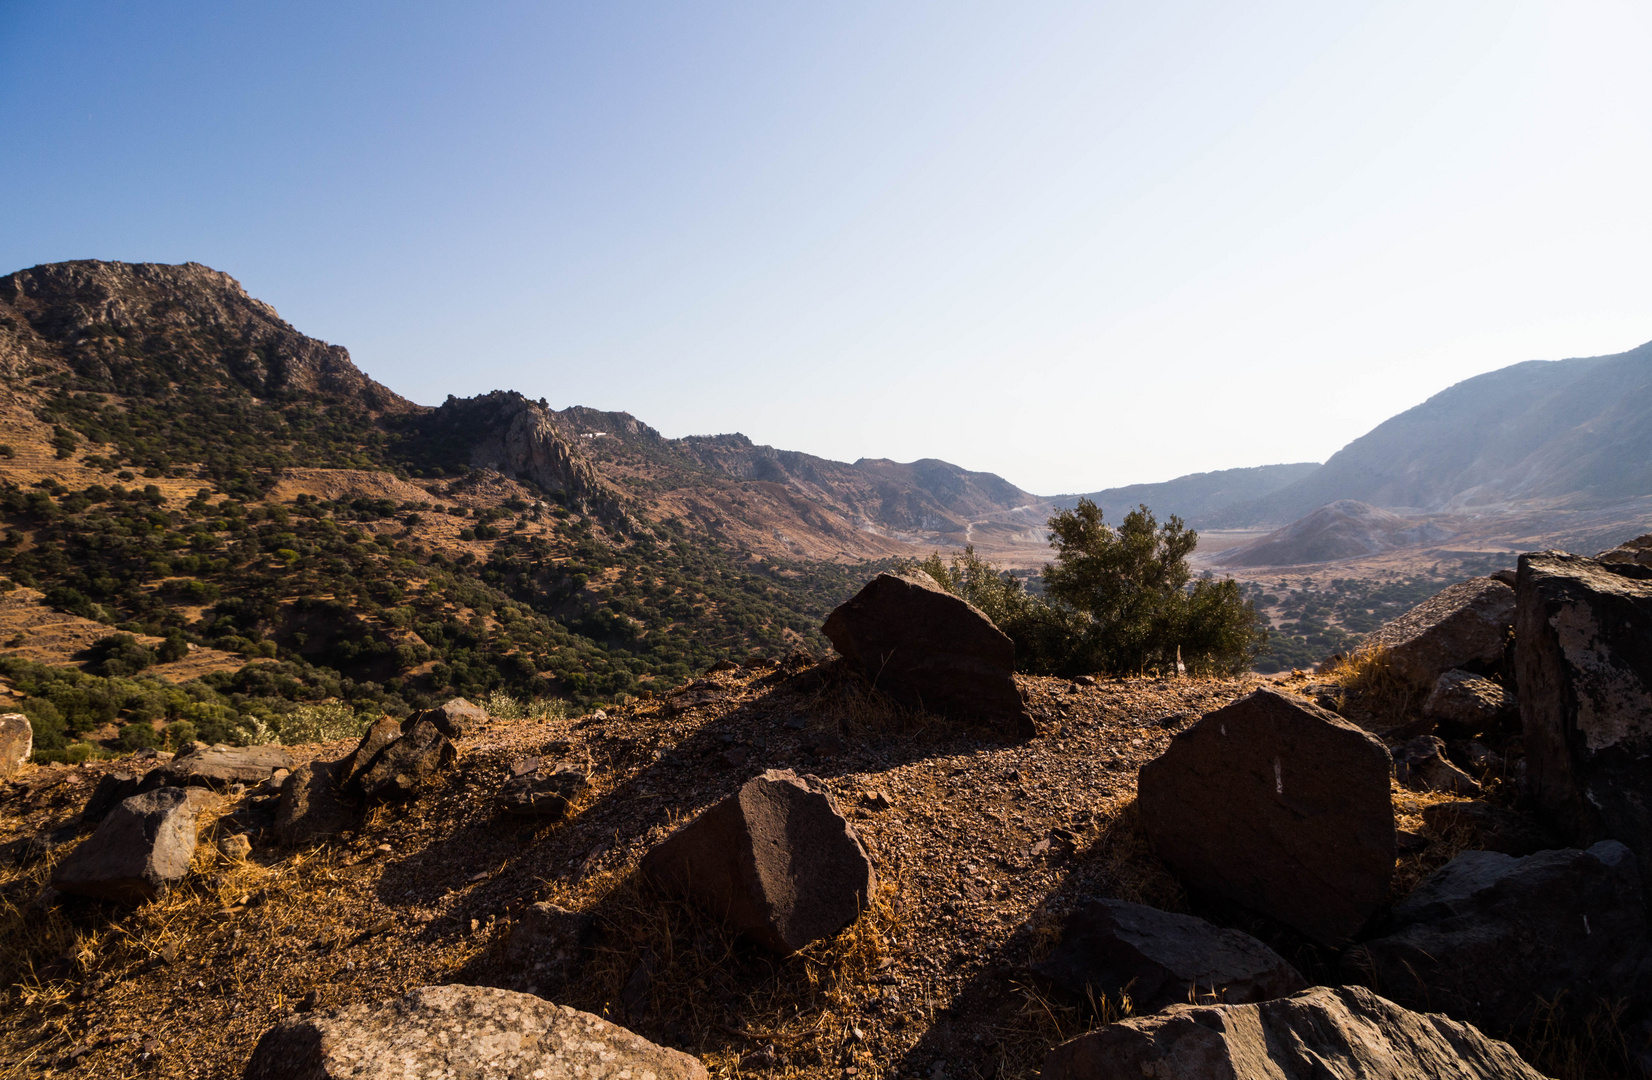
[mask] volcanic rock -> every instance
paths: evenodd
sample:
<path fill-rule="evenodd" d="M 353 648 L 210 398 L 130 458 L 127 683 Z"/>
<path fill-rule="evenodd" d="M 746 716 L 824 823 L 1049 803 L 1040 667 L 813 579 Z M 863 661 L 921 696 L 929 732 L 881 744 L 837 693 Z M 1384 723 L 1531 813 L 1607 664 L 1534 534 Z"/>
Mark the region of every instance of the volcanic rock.
<path fill-rule="evenodd" d="M 457 753 L 451 742 L 428 721 L 418 721 L 396 740 L 379 752 L 357 779 L 362 794 L 371 801 L 382 801 L 410 796 L 429 777 L 456 760 Z"/>
<path fill-rule="evenodd" d="M 355 814 L 342 795 L 343 780 L 350 758 L 332 762 L 310 761 L 298 767 L 282 785 L 274 823 L 275 838 L 282 846 L 295 847 L 319 842 L 333 836 L 351 825 Z"/>
<path fill-rule="evenodd" d="M 572 801 L 589 783 L 589 772 L 584 766 L 569 762 L 558 762 L 548 767 L 543 765 L 508 780 L 500 791 L 499 804 L 504 812 L 514 816 L 542 818 L 549 820 L 559 819 L 567 813 Z"/>
<path fill-rule="evenodd" d="M 1424 807 L 1422 812 L 1425 823 L 1439 834 L 1461 833 L 1468 838 L 1472 847 L 1517 856 L 1523 856 L 1563 846 L 1554 831 L 1535 817 L 1477 800 L 1438 803 Z"/>
<path fill-rule="evenodd" d="M 882 573 L 829 615 L 823 629 L 839 653 L 873 685 L 908 706 L 956 718 L 980 720 L 1016 737 L 1029 737 L 1037 732 L 1014 680 L 1014 645 L 983 612 L 942 588 L 920 570 L 901 574 Z"/>
<path fill-rule="evenodd" d="M 196 786 L 223 788 L 235 783 L 250 785 L 260 783 L 268 779 L 276 769 L 292 769 L 292 755 L 277 745 L 239 747 L 217 744 L 209 747 L 194 743 L 188 750 L 178 753 L 163 769 L 164 782 L 176 786 Z"/>
<path fill-rule="evenodd" d="M 1480 794 L 1481 785 L 1447 758 L 1445 744 L 1435 736 L 1424 735 L 1415 737 L 1392 751 L 1395 762 L 1395 778 L 1403 784 L 1424 790 L 1468 796 Z"/>
<path fill-rule="evenodd" d="M 359 741 L 356 748 L 341 761 L 343 783 L 357 788 L 356 780 L 373 762 L 380 752 L 400 738 L 403 730 L 402 725 L 389 716 L 384 716 L 372 724 Z"/>
<path fill-rule="evenodd" d="M 0 778 L 10 776 L 27 762 L 32 752 L 32 726 L 26 715 L 19 713 L 0 713 Z"/>
<path fill-rule="evenodd" d="M 771 951 L 785 955 L 845 928 L 867 907 L 878 883 L 870 859 L 824 785 L 815 776 L 798 776 L 789 770 L 770 770 L 755 778 L 664 840 L 642 859 L 641 871 L 665 891 L 691 899 Z"/>
<path fill-rule="evenodd" d="M 1630 578 L 1599 562 L 1557 551 L 1522 555 L 1519 566 L 1516 666 L 1530 791 L 1538 807 L 1550 813 L 1571 841 L 1582 846 L 1607 837 L 1630 846 L 1648 884 L 1652 885 L 1652 737 L 1652 581 Z"/>
<path fill-rule="evenodd" d="M 707 1072 L 697 1060 L 676 1050 L 661 1047 L 600 1018 L 526 994 L 489 987 L 446 985 L 421 987 L 391 1001 L 299 1015 L 284 1020 L 261 1037 L 244 1072 L 245 1080 L 403 1080 L 410 1077 L 485 1077 L 512 1080 L 599 1077 L 668 1080 L 705 1080 Z"/>
<path fill-rule="evenodd" d="M 1627 541 L 1615 548 L 1600 553 L 1595 557 L 1600 562 L 1619 566 L 1632 565 L 1652 567 L 1652 532 Z"/>
<path fill-rule="evenodd" d="M 1124 1077 L 1153 1077 L 1159 1080 L 1543 1080 L 1509 1045 L 1486 1037 L 1474 1028 L 1439 1015 L 1414 1013 L 1359 986 L 1315 987 L 1286 998 L 1246 1005 L 1182 1006 L 1100 1028 L 1051 1049 L 1043 1065 L 1042 1080 L 1117 1080 Z"/>
<path fill-rule="evenodd" d="M 1586 851 L 1571 849 L 1544 851 L 1521 859 L 1491 851 L 1466 851 L 1424 880 L 1392 913 L 1398 932 L 1351 948 L 1343 959 L 1343 974 L 1402 1004 L 1433 1007 L 1495 1034 L 1526 1032 L 1542 1002 L 1565 998 L 1587 1011 L 1599 1004 L 1631 998 L 1648 948 L 1647 924 L 1635 859 L 1627 847 L 1605 840 Z"/>
<path fill-rule="evenodd" d="M 156 899 L 187 874 L 196 846 L 196 805 L 184 789 L 165 787 L 126 798 L 105 817 L 94 833 L 56 867 L 51 884 L 61 892 L 134 905 Z"/>
<path fill-rule="evenodd" d="M 125 770 L 118 770 L 102 775 L 83 808 L 81 816 L 83 823 L 94 824 L 102 821 L 108 813 L 126 799 L 139 792 L 145 775 Z"/>
<path fill-rule="evenodd" d="M 429 721 L 445 736 L 451 739 L 458 739 L 489 719 L 489 715 L 485 710 L 460 697 L 452 699 L 440 706 L 415 712 L 401 725 L 403 730 L 408 730 L 420 720 Z"/>
<path fill-rule="evenodd" d="M 1460 667 L 1487 673 L 1495 669 L 1503 657 L 1506 640 L 1514 621 L 1514 591 L 1502 582 L 1491 578 L 1474 578 L 1453 585 L 1375 631 L 1367 644 L 1384 649 L 1390 668 L 1418 690 L 1432 689 L 1441 674 Z"/>
<path fill-rule="evenodd" d="M 1297 970 L 1258 940 L 1238 930 L 1219 928 L 1201 919 L 1115 899 L 1085 903 L 1068 917 L 1060 941 L 1048 957 L 1032 969 L 1078 999 L 1104 995 L 1116 1001 L 1127 993 L 1137 1013 L 1155 1012 L 1175 1004 L 1242 1004 L 1286 996 L 1308 987 Z"/>
<path fill-rule="evenodd" d="M 1518 720 L 1518 702 L 1516 696 L 1499 683 L 1460 669 L 1454 669 L 1441 674 L 1423 705 L 1424 716 L 1478 733 Z"/>
<path fill-rule="evenodd" d="M 1137 786 L 1142 822 L 1156 853 L 1191 886 L 1228 897 L 1294 927 L 1323 944 L 1342 945 L 1365 925 L 1385 897 L 1394 867 L 1396 836 L 1390 796 L 1391 757 L 1371 734 L 1314 705 L 1264 688 L 1208 715 L 1173 738 L 1165 754 L 1141 767 Z"/>

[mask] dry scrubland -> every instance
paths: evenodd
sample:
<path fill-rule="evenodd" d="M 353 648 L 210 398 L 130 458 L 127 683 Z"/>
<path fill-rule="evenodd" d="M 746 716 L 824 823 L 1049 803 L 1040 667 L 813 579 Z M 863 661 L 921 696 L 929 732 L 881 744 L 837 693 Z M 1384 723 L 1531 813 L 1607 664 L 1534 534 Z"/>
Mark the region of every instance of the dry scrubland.
<path fill-rule="evenodd" d="M 512 918 L 537 899 L 596 914 L 601 935 L 586 971 L 557 1000 L 610 1017 L 649 1038 L 702 1056 L 713 1075 L 843 1077 L 931 1071 L 942 1060 L 947 1076 L 1034 1076 L 1048 1047 L 1104 1019 L 1048 993 L 1025 970 L 1053 944 L 1061 915 L 1084 896 L 1106 896 L 1222 916 L 1265 938 L 1314 982 L 1334 961 L 1304 940 L 1254 917 L 1196 906 L 1148 851 L 1134 820 L 1135 771 L 1196 716 L 1254 689 L 1260 680 L 1124 679 L 1086 688 L 1055 679 L 1021 679 L 1043 734 L 1013 746 L 886 704 L 851 680 L 765 666 L 723 672 L 693 689 L 600 720 L 494 721 L 460 744 L 460 766 L 409 803 L 374 810 L 356 833 L 309 850 L 286 851 L 259 844 L 248 862 L 231 861 L 203 842 L 191 878 L 162 901 L 134 910 L 36 900 L 58 852 L 4 869 L 3 983 L 8 987 L 0 1038 L 0 1069 L 20 1075 L 75 1068 L 84 1076 L 236 1076 L 260 1033 L 295 1007 L 378 1000 L 422 984 L 456 981 L 519 985 L 496 949 Z M 824 778 L 875 860 L 883 887 L 870 912 L 837 937 L 781 961 L 748 947 L 684 903 L 659 899 L 636 878 L 637 861 L 653 843 L 768 765 L 811 771 Z M 73 819 L 108 762 L 26 769 L 6 791 L 0 848 L 23 862 L 26 844 Z M 589 758 L 594 780 L 568 821 L 541 827 L 497 815 L 491 797 L 514 761 L 530 756 Z M 1458 851 L 1459 838 L 1435 836 L 1399 860 L 1395 896 Z M 1398 826 L 1422 833 L 1421 805 L 1446 797 L 1394 789 Z M 338 758 L 352 743 L 295 747 L 295 757 Z M 235 800 L 201 817 L 204 841 Z"/>

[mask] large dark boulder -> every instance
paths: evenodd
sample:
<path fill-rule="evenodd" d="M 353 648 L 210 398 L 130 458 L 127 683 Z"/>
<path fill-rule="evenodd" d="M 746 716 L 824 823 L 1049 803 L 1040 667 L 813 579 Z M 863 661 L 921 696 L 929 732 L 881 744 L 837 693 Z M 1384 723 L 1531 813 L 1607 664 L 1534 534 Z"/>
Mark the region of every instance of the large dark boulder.
<path fill-rule="evenodd" d="M 415 793 L 422 784 L 456 759 L 458 753 L 450 741 L 429 721 L 419 721 L 376 754 L 366 768 L 357 774 L 354 785 L 367 800 L 377 802 L 405 798 Z"/>
<path fill-rule="evenodd" d="M 1047 958 L 1033 965 L 1033 971 L 1080 1000 L 1104 996 L 1116 1001 L 1127 993 L 1137 1013 L 1153 1012 L 1178 1004 L 1247 1003 L 1286 996 L 1308 987 L 1298 971 L 1259 940 L 1238 930 L 1220 928 L 1204 920 L 1125 901 L 1103 900 L 1080 905 L 1066 920 L 1059 942 Z"/>
<path fill-rule="evenodd" d="M 641 872 L 665 892 L 686 897 L 769 950 L 785 955 L 838 932 L 855 920 L 869 904 L 878 882 L 870 859 L 825 786 L 815 776 L 798 776 L 789 770 L 770 770 L 751 780 L 657 845 L 642 859 Z"/>
<path fill-rule="evenodd" d="M 244 1072 L 245 1080 L 379 1080 L 425 1077 L 486 1078 L 493 1080 L 555 1080 L 591 1077 L 669 1080 L 705 1080 L 708 1072 L 694 1057 L 658 1045 L 601 1018 L 527 994 L 489 987 L 445 985 L 421 987 L 389 1001 L 290 1017 L 263 1034 Z"/>
<path fill-rule="evenodd" d="M 343 785 L 350 758 L 332 762 L 312 761 L 300 765 L 283 783 L 274 821 L 274 833 L 279 844 L 290 847 L 308 845 L 329 839 L 353 824 L 355 812 L 344 796 Z"/>
<path fill-rule="evenodd" d="M 1043 1065 L 1042 1080 L 1116 1080 L 1149 1076 L 1161 1080 L 1542 1080 L 1542 1075 L 1524 1063 L 1513 1048 L 1445 1016 L 1414 1013 L 1361 987 L 1316 987 L 1286 998 L 1248 1005 L 1182 1006 L 1100 1028 L 1051 1049 Z"/>
<path fill-rule="evenodd" d="M 1139 769 L 1138 792 L 1142 823 L 1154 850 L 1188 885 L 1229 898 L 1291 926 L 1322 944 L 1343 945 L 1364 927 L 1384 899 L 1394 870 L 1396 836 L 1390 790 L 1391 760 L 1388 750 L 1371 734 L 1307 702 L 1265 688 L 1207 715 L 1175 737 L 1164 754 Z"/>
<path fill-rule="evenodd" d="M 1632 998 L 1648 946 L 1647 927 L 1634 855 L 1622 844 L 1605 840 L 1586 851 L 1565 848 L 1519 858 L 1491 851 L 1466 851 L 1423 881 L 1391 914 L 1398 931 L 1351 948 L 1343 958 L 1343 977 L 1369 985 L 1384 996 L 1411 1007 L 1437 1009 L 1498 1035 L 1526 1032 L 1542 1003 L 1564 997 L 1586 1013 L 1598 1005 Z"/>
<path fill-rule="evenodd" d="M 1611 565 L 1559 551 L 1523 555 L 1519 560 L 1516 665 L 1528 778 L 1533 801 L 1555 819 L 1572 843 L 1583 846 L 1604 838 L 1617 839 L 1634 851 L 1644 879 L 1652 885 L 1652 582 L 1620 573 Z"/>
<path fill-rule="evenodd" d="M 187 790 L 174 787 L 164 787 L 128 797 L 105 816 L 96 831 L 55 868 L 51 885 L 61 892 L 127 904 L 136 904 L 157 899 L 187 874 L 196 848 L 196 804 Z"/>
<path fill-rule="evenodd" d="M 1384 649 L 1389 668 L 1421 692 L 1432 689 L 1441 674 L 1454 669 L 1467 669 L 1481 674 L 1495 670 L 1502 660 L 1506 641 L 1514 622 L 1515 592 L 1503 582 L 1492 578 L 1474 578 L 1453 585 L 1376 630 L 1367 644 Z"/>
<path fill-rule="evenodd" d="M 983 612 L 938 586 L 927 574 L 916 571 L 902 574 L 882 573 L 829 615 L 822 629 L 839 653 L 877 688 L 907 705 L 941 715 L 984 722 L 1012 736 L 1027 737 L 1037 732 L 1014 680 L 1014 645 Z"/>

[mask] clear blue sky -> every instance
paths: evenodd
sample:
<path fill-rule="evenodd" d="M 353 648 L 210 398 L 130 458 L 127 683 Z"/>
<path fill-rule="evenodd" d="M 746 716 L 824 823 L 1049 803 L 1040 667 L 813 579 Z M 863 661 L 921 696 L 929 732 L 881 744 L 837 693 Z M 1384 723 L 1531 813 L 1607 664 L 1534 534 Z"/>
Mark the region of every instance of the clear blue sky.
<path fill-rule="evenodd" d="M 206 263 L 230 273 L 304 332 L 347 346 L 368 373 L 420 402 L 511 387 L 552 402 L 629 410 L 669 435 L 740 430 L 760 441 L 843 459 L 942 457 L 1045 494 L 1167 478 L 1187 471 L 1324 457 L 1377 422 L 1464 377 L 1520 360 L 1620 352 L 1652 336 L 1652 4 L 1632 2 L 854 4 L 0 3 L 0 271 L 69 258 Z"/>

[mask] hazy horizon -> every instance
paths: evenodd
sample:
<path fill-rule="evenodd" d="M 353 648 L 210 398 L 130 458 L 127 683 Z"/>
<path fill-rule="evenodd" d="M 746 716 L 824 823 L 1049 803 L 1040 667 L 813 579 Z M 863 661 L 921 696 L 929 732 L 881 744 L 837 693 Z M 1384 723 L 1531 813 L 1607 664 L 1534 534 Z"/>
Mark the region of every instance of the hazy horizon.
<path fill-rule="evenodd" d="M 1652 11 L 1631 3 L 1267 4 L 1245 8 L 1191 2 L 1143 8 L 1122 5 L 611 8 L 504 3 L 460 11 L 432 4 L 230 10 L 209 4 L 10 6 L 0 28 L 0 104 L 8 138 L 8 202 L 0 214 L 3 270 L 77 258 L 204 263 L 231 274 L 302 332 L 345 346 L 368 374 L 416 401 L 511 388 L 552 403 L 630 412 L 670 436 L 740 431 L 756 442 L 840 460 L 940 458 L 1041 494 L 1082 492 L 1267 463 L 1320 461 L 1385 419 L 1464 379 L 1521 361 L 1615 354 L 1652 339 L 1645 192 L 1652 181 Z"/>

